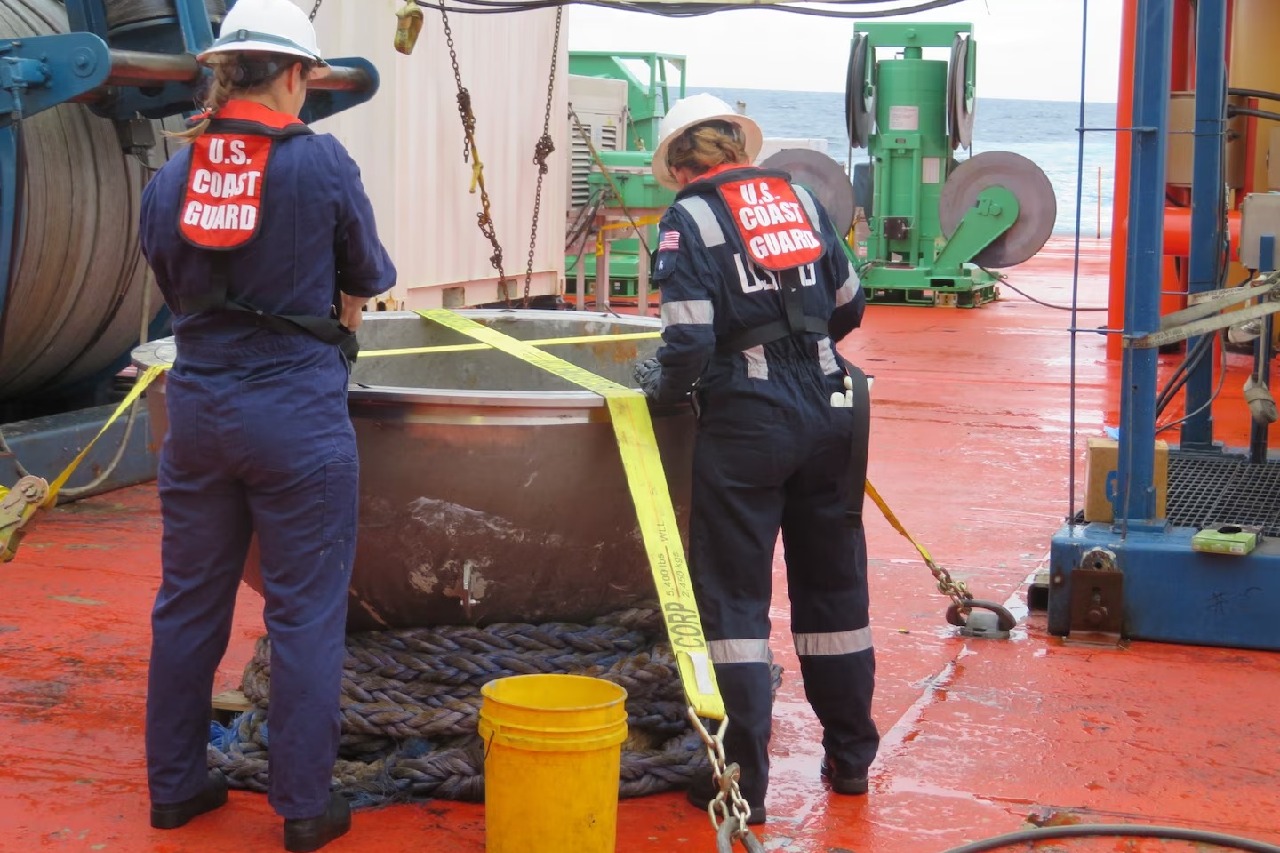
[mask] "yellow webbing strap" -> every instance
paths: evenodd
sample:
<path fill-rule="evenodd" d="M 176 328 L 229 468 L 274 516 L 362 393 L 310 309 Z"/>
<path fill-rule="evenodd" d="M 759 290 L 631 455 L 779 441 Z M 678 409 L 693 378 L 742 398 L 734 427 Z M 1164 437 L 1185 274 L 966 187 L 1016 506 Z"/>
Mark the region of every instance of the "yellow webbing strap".
<path fill-rule="evenodd" d="M 609 408 L 617 442 L 667 628 L 685 692 L 696 713 L 705 719 L 724 720 L 725 713 L 704 637 L 673 508 L 645 397 L 639 392 L 603 378 L 533 346 L 444 309 L 417 312 L 422 316 L 604 397 Z"/>
<path fill-rule="evenodd" d="M 865 484 L 865 492 L 879 508 L 892 527 L 903 536 L 908 539 L 929 567 L 935 564 L 931 555 L 924 545 L 915 538 L 905 527 L 893 512 L 868 479 Z"/>
<path fill-rule="evenodd" d="M 39 507 L 28 506 L 19 525 L 26 523 L 38 508 L 47 508 L 55 506 L 60 491 L 96 443 L 106 432 L 141 395 L 160 373 L 168 369 L 168 365 L 150 367 L 138 376 L 133 387 L 102 426 L 94 437 L 49 485 L 45 499 L 40 503 Z M 10 490 L 6 487 L 0 484 L 0 498 L 4 497 Z M 11 559 L 14 553 L 10 549 L 5 559 Z"/>
<path fill-rule="evenodd" d="M 611 334 L 588 336 L 573 336 L 523 341 L 526 345 L 539 347 L 544 346 L 651 339 L 660 337 L 660 332 L 642 332 L 636 333 Z M 358 358 L 454 352 L 475 351 L 492 349 L 490 345 L 482 343 L 469 344 L 443 345 L 409 348 L 361 351 Z"/>
<path fill-rule="evenodd" d="M 49 507 L 55 506 L 58 493 L 93 447 L 102 436 L 141 395 L 157 376 L 168 369 L 169 365 L 156 365 L 148 368 L 138 376 L 132 388 L 93 438 L 58 476 L 55 480 L 50 483 L 48 495 L 42 506 Z"/>

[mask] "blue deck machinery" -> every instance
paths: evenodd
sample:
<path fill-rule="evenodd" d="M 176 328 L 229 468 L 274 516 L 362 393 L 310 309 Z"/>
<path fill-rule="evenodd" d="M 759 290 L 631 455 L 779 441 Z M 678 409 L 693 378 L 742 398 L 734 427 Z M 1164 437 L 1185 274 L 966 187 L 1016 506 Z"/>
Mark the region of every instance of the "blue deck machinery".
<path fill-rule="evenodd" d="M 1265 426 L 1254 427 L 1248 453 L 1225 448 L 1212 439 L 1211 357 L 1191 366 L 1180 445 L 1168 452 L 1167 468 L 1156 448 L 1158 348 L 1184 339 L 1191 354 L 1197 335 L 1211 337 L 1231 320 L 1219 311 L 1245 293 L 1243 288 L 1221 288 L 1224 234 L 1221 200 L 1223 141 L 1226 123 L 1226 0 L 1201 0 L 1196 6 L 1195 126 L 1188 309 L 1160 316 L 1164 189 L 1173 17 L 1168 0 L 1138 0 L 1135 44 L 1131 179 L 1121 381 L 1121 407 L 1114 474 L 1107 489 L 1112 519 L 1086 522 L 1082 514 L 1073 515 L 1052 539 L 1048 580 L 1048 620 L 1050 633 L 1077 638 L 1111 637 L 1243 648 L 1280 649 L 1280 552 L 1280 463 L 1267 457 Z M 1274 270 L 1276 229 L 1258 217 L 1255 274 Z M 1253 317 L 1269 316 L 1273 284 L 1256 287 Z M 1260 336 L 1259 367 L 1269 362 L 1270 334 Z M 1157 471 L 1168 471 L 1167 500 L 1158 500 Z"/>
<path fill-rule="evenodd" d="M 193 56 L 213 41 L 231 0 L 0 0 L 0 485 L 12 485 L 25 471 L 51 480 L 95 434 L 110 412 L 130 352 L 140 339 L 167 335 L 168 315 L 137 247 L 137 223 L 139 195 L 150 173 L 166 160 L 171 143 L 161 131 L 181 127 L 181 117 L 195 112 L 204 75 Z M 155 464 L 144 407 L 135 407 L 125 424 L 113 426 L 62 492 L 65 497 L 81 496 L 151 479 Z M 313 83 L 302 118 L 310 123 L 369 100 L 379 87 L 376 69 L 363 58 L 334 58 L 332 75 Z"/>

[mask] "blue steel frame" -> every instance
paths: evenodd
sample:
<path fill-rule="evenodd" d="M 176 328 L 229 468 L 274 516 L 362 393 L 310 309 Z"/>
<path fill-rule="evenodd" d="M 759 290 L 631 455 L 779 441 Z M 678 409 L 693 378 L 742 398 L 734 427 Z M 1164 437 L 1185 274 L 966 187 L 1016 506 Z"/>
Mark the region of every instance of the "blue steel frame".
<path fill-rule="evenodd" d="M 1195 127 L 1191 205 L 1191 233 L 1197 236 L 1190 245 L 1188 291 L 1193 294 L 1214 290 L 1221 286 L 1222 271 L 1226 268 L 1224 238 L 1223 144 L 1226 127 L 1226 0 L 1201 0 L 1196 7 Z M 1211 405 L 1214 360 L 1211 348 L 1197 365 L 1188 372 L 1185 395 L 1186 420 L 1181 429 L 1180 444 L 1182 449 L 1203 451 L 1214 449 Z M 1191 353 L 1199 338 L 1186 341 L 1186 353 Z"/>
<path fill-rule="evenodd" d="M 1190 547 L 1194 529 L 1170 526 L 1157 516 L 1153 483 L 1157 350 L 1126 347 L 1123 357 L 1118 461 L 1113 523 L 1066 524 L 1053 538 L 1050 551 L 1048 629 L 1057 636 L 1070 634 L 1073 573 L 1087 551 L 1102 547 L 1114 553 L 1116 566 L 1123 574 L 1123 635 L 1135 639 L 1280 650 L 1280 540 L 1265 540 L 1247 557 L 1200 553 Z M 1157 330 L 1159 325 L 1165 142 L 1171 52 L 1172 16 L 1169 0 L 1139 0 L 1135 55 L 1130 211 L 1124 333 L 1126 341 Z M 1225 0 L 1199 0 L 1198 49 L 1197 122 L 1193 187 L 1193 225 L 1219 237 L 1213 242 L 1193 240 L 1193 279 L 1201 289 L 1213 286 L 1222 233 L 1216 222 L 1221 169 L 1220 126 L 1223 79 L 1218 71 L 1225 63 Z M 1210 421 L 1203 419 L 1191 432 L 1195 437 Z"/>

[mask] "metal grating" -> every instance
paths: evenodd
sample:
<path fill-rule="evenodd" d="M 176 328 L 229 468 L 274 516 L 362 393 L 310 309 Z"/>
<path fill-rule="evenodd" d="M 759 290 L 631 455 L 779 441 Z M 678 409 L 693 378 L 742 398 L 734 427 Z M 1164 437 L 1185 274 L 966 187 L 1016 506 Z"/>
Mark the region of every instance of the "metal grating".
<path fill-rule="evenodd" d="M 1265 536 L 1280 536 L 1280 462 L 1272 461 L 1254 465 L 1245 456 L 1201 454 L 1170 450 L 1166 517 L 1171 524 L 1200 529 L 1228 524 L 1260 530 Z"/>

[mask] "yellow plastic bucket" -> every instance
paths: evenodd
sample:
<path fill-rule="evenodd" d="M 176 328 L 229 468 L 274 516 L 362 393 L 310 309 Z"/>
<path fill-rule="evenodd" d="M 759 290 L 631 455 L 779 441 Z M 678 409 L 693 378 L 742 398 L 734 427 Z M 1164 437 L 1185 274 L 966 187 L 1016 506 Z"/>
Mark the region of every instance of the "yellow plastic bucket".
<path fill-rule="evenodd" d="M 485 749 L 484 769 L 486 853 L 611 853 L 615 851 L 621 746 L 627 736 L 626 690 L 618 685 L 592 677 L 537 673 L 498 679 L 483 685 L 478 729 Z"/>

